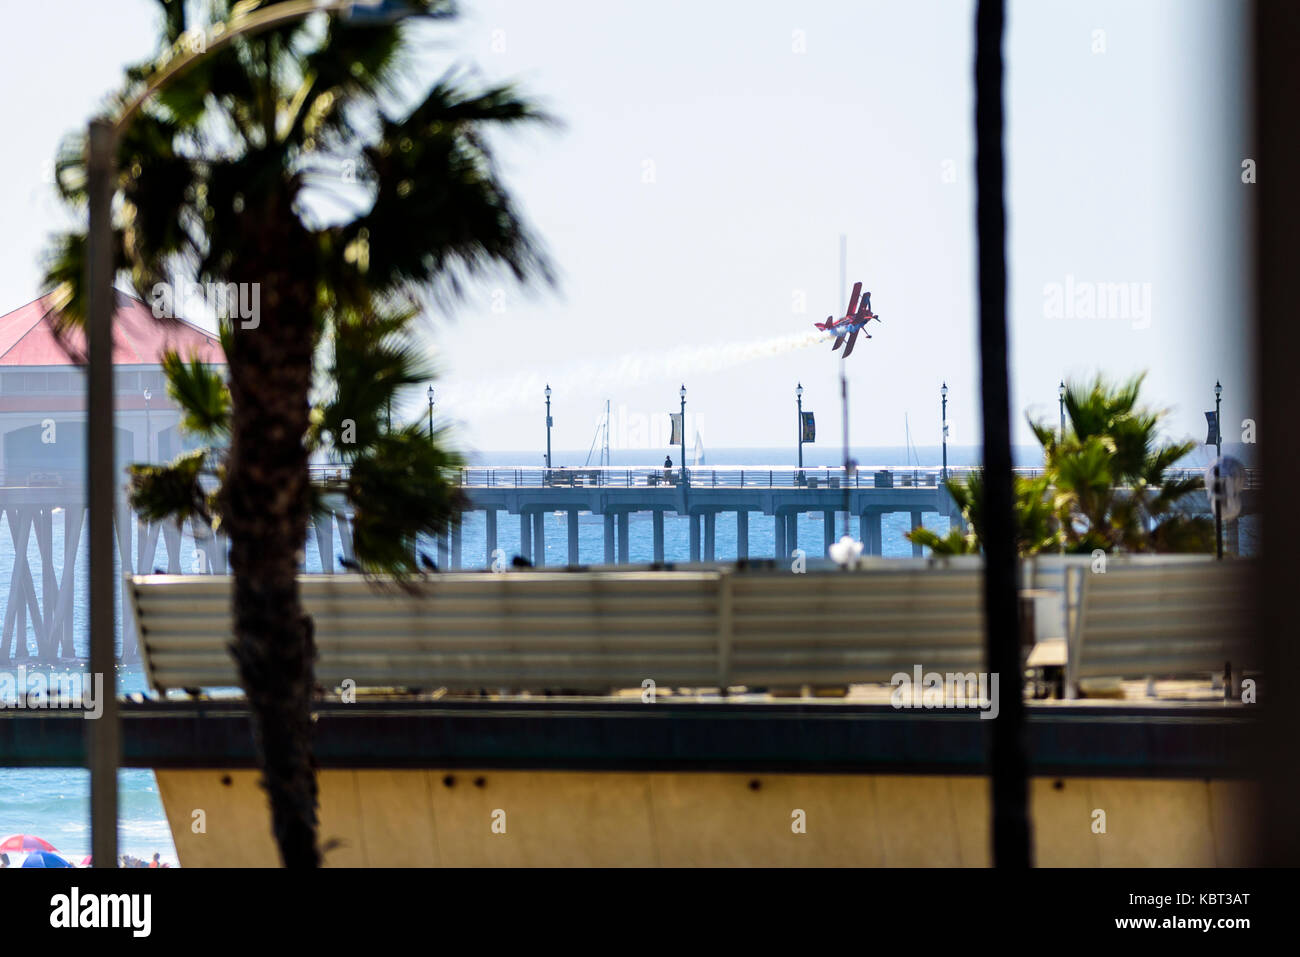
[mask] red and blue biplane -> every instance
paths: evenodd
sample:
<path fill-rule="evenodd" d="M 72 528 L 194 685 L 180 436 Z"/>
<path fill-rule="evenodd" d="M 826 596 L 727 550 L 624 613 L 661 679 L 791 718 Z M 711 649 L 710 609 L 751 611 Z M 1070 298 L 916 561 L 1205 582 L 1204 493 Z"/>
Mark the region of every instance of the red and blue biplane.
<path fill-rule="evenodd" d="M 848 309 L 843 317 L 838 319 L 828 316 L 826 322 L 813 324 L 819 330 L 834 333 L 837 337 L 832 351 L 840 349 L 847 342 L 843 355 L 844 359 L 852 352 L 858 333 L 862 332 L 867 338 L 871 338 L 870 333 L 865 333 L 864 328 L 870 320 L 880 321 L 880 317 L 872 312 L 869 291 L 860 298 L 862 283 L 857 281 L 853 287 Z"/>

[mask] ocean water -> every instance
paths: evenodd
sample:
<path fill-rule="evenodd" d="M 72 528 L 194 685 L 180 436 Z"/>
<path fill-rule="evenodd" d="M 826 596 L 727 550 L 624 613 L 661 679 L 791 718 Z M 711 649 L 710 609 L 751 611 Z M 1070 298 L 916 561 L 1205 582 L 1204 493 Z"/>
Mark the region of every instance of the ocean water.
<path fill-rule="evenodd" d="M 0 768 L 0 839 L 10 834 L 32 834 L 43 838 L 55 846 L 60 854 L 76 864 L 90 853 L 89 804 L 89 771 L 78 768 Z M 157 851 L 165 863 L 177 865 L 175 849 L 158 792 L 154 773 L 146 769 L 126 769 L 119 772 L 119 852 L 147 860 Z M 145 691 L 146 681 L 139 667 L 123 667 L 119 672 L 119 684 L 123 692 Z M 23 854 L 9 854 L 12 866 L 21 864 Z"/>
<path fill-rule="evenodd" d="M 0 838 L 19 832 L 43 837 L 77 863 L 90 852 L 89 815 L 89 773 L 83 769 L 20 769 L 0 767 Z M 164 861 L 176 865 L 176 854 L 153 772 L 146 770 L 122 770 L 119 775 L 119 851 L 147 860 L 157 851 Z M 794 450 L 756 449 L 706 453 L 706 465 L 789 466 L 794 463 Z M 852 452 L 862 465 L 911 463 L 927 466 L 940 465 L 940 449 L 872 448 Z M 78 657 L 88 654 L 85 528 L 76 569 L 79 601 L 73 611 L 73 644 Z M 488 563 L 484 514 L 472 513 L 465 521 L 462 536 L 463 566 L 480 569 Z M 579 563 L 596 564 L 604 561 L 604 518 L 583 513 L 579 518 Z M 886 557 L 911 556 L 911 544 L 903 537 L 910 528 L 910 515 L 899 512 L 882 517 L 883 552 Z M 629 543 L 633 562 L 649 562 L 653 559 L 652 518 L 647 512 L 630 516 Z M 567 515 L 560 513 L 546 518 L 546 563 L 560 566 L 568 562 Z M 682 562 L 689 558 L 689 521 L 670 513 L 665 516 L 665 560 Z M 773 517 L 750 513 L 749 556 L 774 557 L 775 530 Z M 810 556 L 821 556 L 824 530 L 821 511 L 798 516 L 798 545 Z M 719 513 L 716 523 L 716 559 L 725 560 L 736 557 L 736 513 Z M 489 466 L 528 465 L 541 458 L 533 453 L 499 452 L 473 454 L 472 464 Z M 6 519 L 0 520 L 0 582 L 11 581 L 14 567 L 14 537 Z M 518 553 L 520 529 L 516 516 L 498 515 L 498 545 L 509 557 Z M 613 466 L 662 463 L 663 451 L 611 450 Z M 145 677 L 137 666 L 124 666 L 118 677 L 122 692 L 146 691 Z M 842 452 L 820 452 L 806 445 L 804 459 L 806 468 L 841 464 Z M 36 593 L 42 593 L 44 565 L 33 534 L 27 548 Z M 62 580 L 63 522 L 55 520 L 51 552 L 55 575 Z M 337 556 L 320 556 L 313 538 L 305 550 L 305 570 L 320 573 L 324 562 L 337 562 Z M 953 466 L 975 463 L 978 450 L 950 447 L 948 461 Z M 182 537 L 180 559 L 183 570 L 192 570 L 197 556 L 189 534 Z M 553 452 L 554 465 L 583 466 L 586 452 Z M 1016 448 L 1016 465 L 1032 466 L 1041 462 L 1037 448 Z M 1252 519 L 1242 520 L 1242 551 L 1252 551 L 1257 532 Z M 154 556 L 147 556 L 141 567 L 167 567 L 166 550 L 160 539 Z M 926 512 L 922 523 L 942 534 L 949 526 L 945 517 Z M 849 517 L 849 535 L 861 539 L 857 517 Z M 843 513 L 836 515 L 833 539 L 843 535 Z M 20 863 L 21 855 L 10 855 L 11 862 Z M 1187 466 L 1205 464 L 1192 458 Z"/>

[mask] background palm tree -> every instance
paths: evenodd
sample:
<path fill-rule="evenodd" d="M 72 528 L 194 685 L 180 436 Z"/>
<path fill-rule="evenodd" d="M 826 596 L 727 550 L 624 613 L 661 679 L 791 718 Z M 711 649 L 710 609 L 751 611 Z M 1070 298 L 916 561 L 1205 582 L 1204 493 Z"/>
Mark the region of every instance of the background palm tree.
<path fill-rule="evenodd" d="M 550 271 L 496 173 L 488 141 L 491 129 L 545 118 L 508 86 L 468 91 L 454 73 L 445 75 L 410 109 L 399 109 L 399 80 L 410 80 L 403 25 L 347 25 L 320 16 L 237 40 L 201 59 L 140 110 L 120 139 L 115 226 L 116 262 L 143 294 L 183 279 L 261 289 L 257 322 L 226 322 L 223 334 L 229 377 L 225 400 L 210 376 L 172 364 L 172 385 L 205 393 L 211 402 L 198 404 L 210 430 L 229 430 L 220 488 L 200 504 L 216 511 L 229 538 L 234 579 L 234 653 L 253 716 L 276 837 L 285 866 L 318 866 L 317 797 L 311 741 L 313 624 L 303 612 L 295 578 L 313 496 L 307 469 L 309 449 L 325 444 L 352 457 L 352 499 L 362 505 L 356 548 L 376 568 L 404 568 L 412 527 L 439 528 L 446 517 L 439 470 L 452 462 L 412 428 L 383 433 L 374 400 L 404 386 L 410 367 L 392 363 L 395 343 L 415 315 L 415 295 L 432 289 L 435 300 L 457 296 L 471 277 L 502 268 L 518 280 L 550 279 Z M 161 57 L 130 69 L 120 101 L 126 102 L 194 28 L 228 20 L 248 4 L 161 0 Z M 56 238 L 47 269 L 47 284 L 57 292 L 64 322 L 83 321 L 85 236 L 75 231 Z M 56 163 L 57 183 L 67 201 L 85 206 L 83 143 L 70 139 Z M 310 398 L 322 345 L 335 356 L 336 392 L 313 421 Z M 412 502 L 399 494 L 431 482 L 412 517 L 396 511 Z M 450 4 L 425 0 L 412 4 L 446 16 Z M 160 484 L 145 474 L 137 494 L 157 495 Z M 196 476 L 213 463 L 206 456 L 182 465 Z M 318 211 L 327 197 L 334 212 L 327 221 Z"/>
<path fill-rule="evenodd" d="M 1044 449 L 1044 473 L 1037 477 L 1015 476 L 1013 509 L 1016 543 L 1020 556 L 1058 549 L 1072 553 L 1090 553 L 1094 550 L 1138 552 L 1207 552 L 1214 548 L 1214 524 L 1209 518 L 1178 510 L 1186 496 L 1203 488 L 1203 479 L 1170 476 L 1170 469 L 1196 446 L 1194 442 L 1161 443 L 1158 430 L 1165 413 L 1138 404 L 1142 375 L 1116 387 L 1099 376 L 1087 385 L 1069 385 L 1064 399 L 1069 423 L 1063 436 L 1048 424 L 1029 422 Z M 984 471 L 975 469 L 962 480 L 949 479 L 946 486 L 963 517 L 967 530 L 955 527 L 943 536 L 923 527 L 913 530 L 906 538 L 941 555 L 981 553 L 984 540 Z"/>
<path fill-rule="evenodd" d="M 1144 376 L 1139 375 L 1117 386 L 1098 376 L 1088 384 L 1069 384 L 1064 398 L 1068 426 L 1063 436 L 1045 423 L 1030 423 L 1044 449 L 1045 467 L 1053 492 L 1052 509 L 1060 525 L 1062 545 L 1066 552 L 1115 551 L 1211 551 L 1214 545 L 1214 528 L 1211 519 L 1177 510 L 1187 495 L 1204 488 L 1201 477 L 1183 478 L 1168 474 L 1175 464 L 1195 448 L 1195 442 L 1162 442 L 1158 433 L 1165 412 L 1140 405 L 1140 391 Z"/>
<path fill-rule="evenodd" d="M 984 476 L 982 468 L 970 471 L 963 479 L 949 479 L 944 483 L 963 518 L 965 530 L 955 525 L 942 537 L 932 530 L 920 527 L 906 534 L 909 541 L 929 548 L 937 555 L 977 554 L 982 551 L 984 536 Z M 1017 553 L 1023 556 L 1054 547 L 1058 540 L 1057 523 L 1047 498 L 1048 476 L 1028 477 L 1019 475 L 1014 478 L 1013 519 Z"/>

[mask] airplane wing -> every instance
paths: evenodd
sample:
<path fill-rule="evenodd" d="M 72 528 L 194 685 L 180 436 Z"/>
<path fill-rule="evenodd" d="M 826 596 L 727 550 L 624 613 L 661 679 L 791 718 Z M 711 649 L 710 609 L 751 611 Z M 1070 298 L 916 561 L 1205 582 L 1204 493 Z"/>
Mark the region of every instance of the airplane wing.
<path fill-rule="evenodd" d="M 862 282 L 856 282 L 853 287 L 849 305 L 844 317 L 849 318 L 853 317 L 857 309 L 860 294 L 862 286 Z"/>
<path fill-rule="evenodd" d="M 854 347 L 860 328 L 860 327 L 854 329 L 848 338 L 848 342 L 842 358 L 847 358 L 852 351 Z"/>
<path fill-rule="evenodd" d="M 832 351 L 838 350 L 844 343 L 845 339 L 843 335 L 837 336 L 837 338 L 832 348 Z"/>

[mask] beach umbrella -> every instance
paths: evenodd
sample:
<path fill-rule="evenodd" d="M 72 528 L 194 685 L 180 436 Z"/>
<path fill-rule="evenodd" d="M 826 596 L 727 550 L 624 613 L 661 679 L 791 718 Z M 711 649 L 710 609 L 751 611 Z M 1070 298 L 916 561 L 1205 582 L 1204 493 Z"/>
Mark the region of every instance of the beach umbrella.
<path fill-rule="evenodd" d="M 92 864 L 92 855 L 86 855 L 80 863 L 79 867 L 90 867 Z"/>
<path fill-rule="evenodd" d="M 0 852 L 53 851 L 57 849 L 48 842 L 36 836 L 20 834 L 16 834 L 5 838 L 0 844 Z"/>
<path fill-rule="evenodd" d="M 58 854 L 46 851 L 36 851 L 28 854 L 22 865 L 23 868 L 72 868 L 72 864 Z"/>

